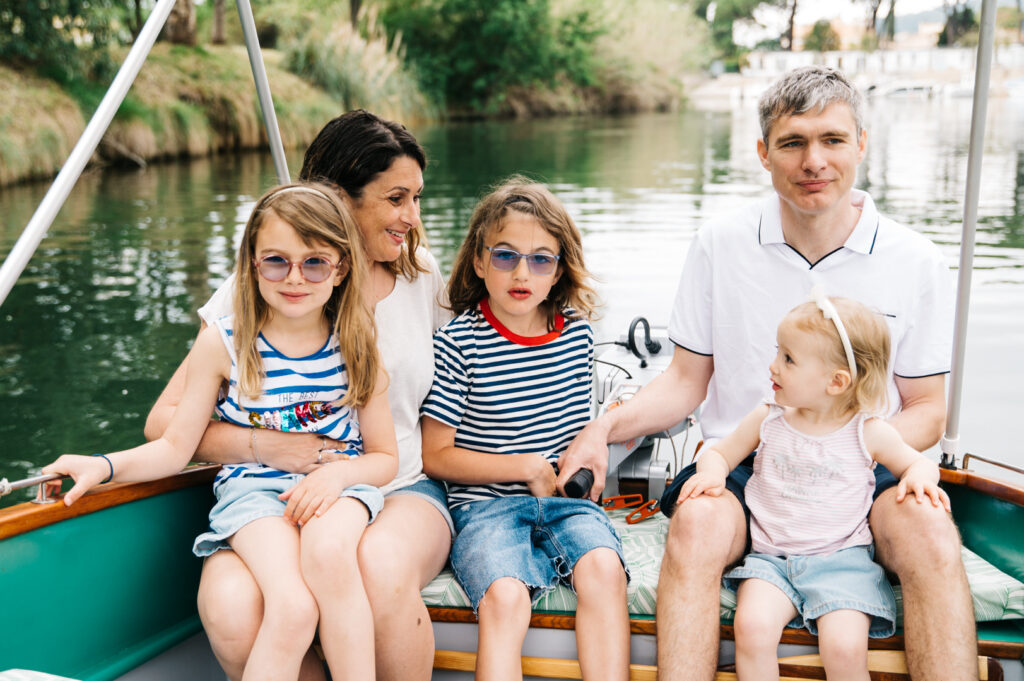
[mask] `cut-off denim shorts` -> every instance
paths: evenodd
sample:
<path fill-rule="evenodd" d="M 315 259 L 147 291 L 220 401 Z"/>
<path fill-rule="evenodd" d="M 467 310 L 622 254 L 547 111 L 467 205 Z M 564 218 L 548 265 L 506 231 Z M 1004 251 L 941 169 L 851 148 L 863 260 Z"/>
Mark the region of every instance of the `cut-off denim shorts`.
<path fill-rule="evenodd" d="M 217 487 L 217 500 L 209 515 L 211 530 L 196 538 L 192 552 L 199 557 L 208 556 L 222 549 L 230 549 L 228 539 L 247 524 L 264 517 L 282 516 L 288 502 L 278 499 L 278 495 L 293 487 L 306 476 L 299 474 L 290 474 L 279 477 L 240 476 L 228 479 Z M 368 484 L 357 484 L 343 490 L 338 497 L 351 497 L 363 503 L 369 512 L 369 522 L 373 522 L 383 505 L 384 499 L 379 489 Z"/>
<path fill-rule="evenodd" d="M 443 516 L 453 539 L 455 535 L 454 524 L 447 503 L 447 489 L 444 482 L 426 478 L 403 487 L 392 490 L 385 495 L 385 497 L 408 495 L 420 498 L 431 504 Z"/>
<path fill-rule="evenodd" d="M 561 583 L 573 589 L 572 572 L 579 559 L 596 548 L 610 548 L 616 552 L 628 579 L 629 575 L 623 558 L 621 541 L 603 510 L 590 500 L 556 497 L 535 497 L 523 495 L 476 501 L 457 506 L 451 510 L 457 533 L 451 553 L 452 570 L 467 594 L 475 612 L 490 585 L 502 577 L 513 577 L 527 586 L 533 603 Z"/>
<path fill-rule="evenodd" d="M 824 555 L 782 557 L 755 553 L 747 555 L 742 564 L 726 573 L 723 579 L 725 586 L 735 591 L 744 579 L 755 578 L 768 582 L 782 590 L 794 605 L 798 614 L 788 625 L 795 628 L 805 627 L 813 634 L 818 634 L 817 619 L 830 612 L 845 609 L 863 612 L 871 617 L 869 636 L 875 638 L 891 636 L 895 630 L 896 605 L 894 594 L 881 566 L 873 561 L 873 546 L 855 546 Z"/>

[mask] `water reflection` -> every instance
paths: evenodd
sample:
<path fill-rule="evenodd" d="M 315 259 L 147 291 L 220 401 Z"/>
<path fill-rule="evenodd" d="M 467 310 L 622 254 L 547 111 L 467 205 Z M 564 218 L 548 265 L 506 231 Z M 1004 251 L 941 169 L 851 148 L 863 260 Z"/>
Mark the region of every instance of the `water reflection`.
<path fill-rule="evenodd" d="M 272 165 L 265 154 L 248 154 L 130 171 L 93 172 L 82 179 L 0 313 L 0 459 L 0 477 L 19 478 L 63 451 L 103 451 L 139 443 L 147 410 L 186 351 L 198 325 L 194 311 L 231 270 L 240 231 L 255 198 L 274 181 Z M 415 129 L 431 158 L 422 208 L 432 247 L 447 270 L 476 201 L 496 181 L 519 170 L 550 184 L 576 217 L 584 233 L 588 260 L 607 304 L 597 327 L 599 337 L 615 336 L 640 312 L 658 323 L 666 322 L 682 261 L 694 233 L 703 220 L 771 190 L 754 152 L 758 129 L 754 112 L 716 113 L 689 111 L 673 115 L 455 124 Z M 1021 455 L 1004 448 L 1024 435 L 1017 413 L 1024 370 L 1019 353 L 1024 333 L 1024 100 L 994 100 L 990 105 L 982 190 L 963 438 L 980 452 L 1024 464 Z M 957 262 L 970 111 L 968 100 L 881 101 L 868 106 L 869 151 L 857 185 L 871 192 L 881 209 L 931 236 L 954 266 Z M 0 252 L 7 253 L 45 191 L 45 185 L 0 189 Z M 288 161 L 294 173 L 302 160 L 297 152 Z"/>

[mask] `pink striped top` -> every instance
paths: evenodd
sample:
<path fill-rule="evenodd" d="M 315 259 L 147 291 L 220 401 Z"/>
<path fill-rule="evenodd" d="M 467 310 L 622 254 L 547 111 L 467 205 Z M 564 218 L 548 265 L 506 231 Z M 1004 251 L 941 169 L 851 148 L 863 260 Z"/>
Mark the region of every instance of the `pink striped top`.
<path fill-rule="evenodd" d="M 813 555 L 828 554 L 847 547 L 871 544 L 872 538 L 867 517 L 871 506 L 874 487 L 874 462 L 863 443 L 863 424 L 871 415 L 860 412 L 839 429 L 823 436 L 810 436 L 797 431 L 785 420 L 783 408 L 770 403 L 770 412 L 759 428 L 761 441 L 754 464 L 754 472 L 745 488 L 745 501 L 751 513 L 750 527 L 753 551 L 773 555 Z"/>

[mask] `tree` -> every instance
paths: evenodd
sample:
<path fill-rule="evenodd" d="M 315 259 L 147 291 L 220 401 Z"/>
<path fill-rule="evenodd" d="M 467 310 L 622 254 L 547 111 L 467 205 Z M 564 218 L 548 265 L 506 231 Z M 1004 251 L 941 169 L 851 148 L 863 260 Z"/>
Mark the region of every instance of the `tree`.
<path fill-rule="evenodd" d="M 194 0 L 177 0 L 171 11 L 164 29 L 164 38 L 173 44 L 195 45 L 197 40 L 196 29 L 196 16 Z"/>
<path fill-rule="evenodd" d="M 786 32 L 783 34 L 782 41 L 783 48 L 789 51 L 793 51 L 793 43 L 795 19 L 798 4 L 798 0 L 787 0 L 791 4 L 789 8 L 789 19 L 788 19 Z"/>
<path fill-rule="evenodd" d="M 943 31 L 938 35 L 937 46 L 954 46 L 969 33 L 974 30 L 978 29 L 978 23 L 973 11 L 966 3 L 966 0 L 958 0 L 951 6 L 944 2 L 947 12 L 947 20 Z"/>
<path fill-rule="evenodd" d="M 212 31 L 211 42 L 216 45 L 221 45 L 226 42 L 225 35 L 225 0 L 215 0 L 213 8 L 213 27 Z"/>
<path fill-rule="evenodd" d="M 804 50 L 821 52 L 832 51 L 841 49 L 841 42 L 840 37 L 827 19 L 821 19 L 816 22 L 811 29 L 804 42 Z"/>
<path fill-rule="evenodd" d="M 123 5 L 115 0 L 4 0 L 0 7 L 0 63 L 32 67 L 45 76 L 64 83 L 113 68 L 113 64 L 103 47 L 117 39 L 111 28 L 116 23 L 113 19 L 122 11 Z M 80 40 L 86 35 L 89 40 Z"/>

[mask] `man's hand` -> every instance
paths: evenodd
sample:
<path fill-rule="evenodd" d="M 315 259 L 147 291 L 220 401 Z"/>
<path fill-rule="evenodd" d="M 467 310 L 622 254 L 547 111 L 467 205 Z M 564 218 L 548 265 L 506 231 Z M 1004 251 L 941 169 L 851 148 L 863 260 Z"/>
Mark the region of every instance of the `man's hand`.
<path fill-rule="evenodd" d="M 594 473 L 594 481 L 588 498 L 597 503 L 605 486 L 609 453 L 607 443 L 607 432 L 598 421 L 592 421 L 577 435 L 560 457 L 558 462 L 559 474 L 555 483 L 559 492 L 564 495 L 564 485 L 573 474 L 581 468 L 588 468 Z"/>

